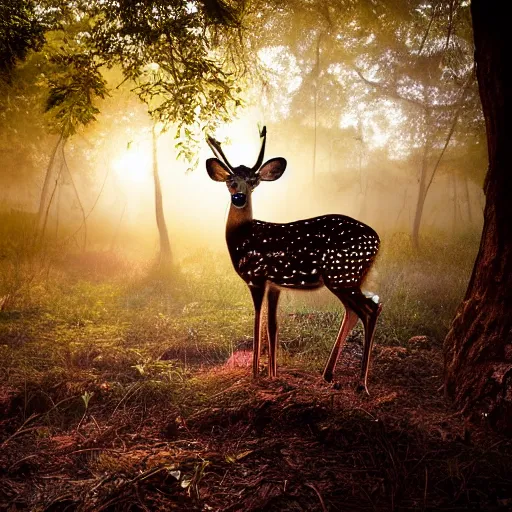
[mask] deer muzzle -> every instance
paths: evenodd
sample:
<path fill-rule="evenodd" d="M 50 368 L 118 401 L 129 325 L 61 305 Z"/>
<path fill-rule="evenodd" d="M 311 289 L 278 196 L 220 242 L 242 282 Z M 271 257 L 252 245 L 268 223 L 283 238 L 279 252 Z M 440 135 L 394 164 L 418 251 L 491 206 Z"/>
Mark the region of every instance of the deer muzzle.
<path fill-rule="evenodd" d="M 243 193 L 236 193 L 231 195 L 231 200 L 233 205 L 238 208 L 242 208 L 246 205 L 247 201 L 247 195 Z"/>

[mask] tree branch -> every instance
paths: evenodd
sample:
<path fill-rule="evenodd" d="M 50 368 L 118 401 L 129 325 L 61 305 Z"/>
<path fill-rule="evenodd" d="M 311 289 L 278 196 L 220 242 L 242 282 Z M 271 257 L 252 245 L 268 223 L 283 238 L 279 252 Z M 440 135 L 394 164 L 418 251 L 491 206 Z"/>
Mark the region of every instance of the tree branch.
<path fill-rule="evenodd" d="M 381 91 L 388 96 L 392 97 L 392 98 L 407 102 L 412 104 L 423 109 L 429 107 L 423 103 L 423 102 L 402 96 L 397 91 L 378 82 L 375 82 L 364 77 L 360 70 L 359 71 L 356 67 L 355 71 L 364 83 Z"/>
<path fill-rule="evenodd" d="M 468 77 L 467 82 L 463 85 L 461 93 L 457 103 L 458 103 L 457 109 L 454 115 L 451 125 L 450 129 L 447 136 L 442 150 L 438 158 L 434 167 L 428 183 L 425 190 L 425 196 L 428 191 L 433 181 L 435 175 L 438 169 L 440 163 L 444 155 L 455 130 L 456 125 L 463 107 L 463 101 L 467 91 L 472 81 L 473 73 L 471 72 Z"/>
<path fill-rule="evenodd" d="M 428 26 L 420 44 L 419 50 L 418 51 L 418 55 L 421 55 L 422 52 L 430 31 L 432 25 L 437 13 L 437 9 L 439 5 L 439 2 L 433 6 L 432 14 L 430 18 Z"/>

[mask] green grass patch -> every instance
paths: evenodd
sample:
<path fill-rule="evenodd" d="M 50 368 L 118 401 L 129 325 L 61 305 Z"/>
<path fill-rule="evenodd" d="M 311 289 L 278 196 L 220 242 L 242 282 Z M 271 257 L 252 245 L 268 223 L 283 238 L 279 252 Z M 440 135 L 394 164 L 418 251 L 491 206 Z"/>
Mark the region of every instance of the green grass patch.
<path fill-rule="evenodd" d="M 5 261 L 1 264 L 3 283 L 7 282 L 13 266 L 18 269 L 17 279 L 28 284 L 18 288 L 16 299 L 0 312 L 0 375 L 4 384 L 14 389 L 40 389 L 51 397 L 52 403 L 62 399 L 62 389 L 54 396 L 53 388 L 60 382 L 74 382 L 66 391 L 65 397 L 106 388 L 121 396 L 136 383 L 138 397 L 147 394 L 156 400 L 200 366 L 223 364 L 242 342 L 251 341 L 253 326 L 253 306 L 247 287 L 232 269 L 226 254 L 213 254 L 205 251 L 191 255 L 169 275 L 157 274 L 148 263 L 131 263 L 112 253 L 95 253 L 63 256 L 44 271 L 33 272 L 40 264 L 32 258 Z M 443 339 L 467 285 L 478 243 L 477 238 L 440 239 L 438 235 L 423 238 L 421 252 L 414 252 L 407 236 L 398 234 L 383 240 L 382 250 L 373 273 L 367 283 L 370 290 L 379 294 L 384 305 L 376 333 L 376 343 L 380 345 L 405 345 L 411 336 L 426 335 L 438 346 Z M 343 310 L 338 300 L 326 290 L 307 293 L 283 292 L 279 310 L 280 332 L 279 365 L 300 365 L 315 371 L 321 370 L 329 354 L 341 322 Z M 362 330 L 359 324 L 349 339 L 362 340 Z M 5 286 L 0 295 L 11 293 Z"/>

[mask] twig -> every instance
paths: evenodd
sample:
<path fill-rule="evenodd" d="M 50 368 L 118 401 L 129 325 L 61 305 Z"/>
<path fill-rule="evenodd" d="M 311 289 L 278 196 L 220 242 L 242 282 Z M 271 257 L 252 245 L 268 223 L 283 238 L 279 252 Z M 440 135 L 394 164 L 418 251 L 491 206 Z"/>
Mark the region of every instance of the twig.
<path fill-rule="evenodd" d="M 33 426 L 35 427 L 31 427 L 24 429 L 19 429 L 5 440 L 2 444 L 1 446 L 4 447 L 14 438 L 21 434 L 35 430 L 41 427 L 37 426 Z M 35 415 L 37 416 L 35 417 L 39 416 L 41 415 Z M 29 419 L 33 417 L 31 415 L 31 417 Z"/>
<path fill-rule="evenodd" d="M 27 460 L 38 456 L 39 454 L 37 453 L 35 454 L 29 455 L 21 459 L 17 460 L 10 466 L 8 471 L 10 472 L 11 471 L 17 466 L 21 463 Z"/>
<path fill-rule="evenodd" d="M 104 447 L 95 447 L 93 448 L 86 448 L 73 451 L 74 452 L 70 452 L 66 455 L 72 455 L 80 453 L 95 451 L 106 451 L 120 454 L 125 453 L 122 451 Z"/>
<path fill-rule="evenodd" d="M 122 398 L 118 404 L 116 406 L 113 412 L 112 413 L 111 417 L 113 417 L 120 406 L 128 397 L 131 394 L 129 393 L 133 394 L 138 390 L 136 389 L 131 393 L 133 389 L 137 387 L 139 384 L 139 388 L 140 388 L 140 384 L 138 383 L 134 383 Z"/>
<path fill-rule="evenodd" d="M 116 493 L 118 495 L 113 498 L 105 503 L 103 503 L 100 507 L 96 509 L 99 512 L 107 509 L 119 499 L 119 496 L 123 490 L 129 486 L 146 479 L 164 470 L 168 470 L 168 466 L 159 466 L 161 467 L 151 468 L 151 469 L 120 485 Z"/>
<path fill-rule="evenodd" d="M 90 416 L 94 423 L 100 433 L 101 433 L 101 428 L 97 422 L 93 415 Z"/>
<path fill-rule="evenodd" d="M 360 407 L 354 407 L 355 410 L 359 410 L 363 412 L 369 416 L 374 421 L 378 421 L 378 418 L 377 418 L 370 413 L 364 409 Z"/>
<path fill-rule="evenodd" d="M 323 499 L 319 491 L 314 484 L 310 483 L 305 483 L 305 487 L 306 486 L 312 489 L 316 494 L 320 502 L 321 507 L 323 512 L 327 512 L 327 508 L 326 507 Z"/>
<path fill-rule="evenodd" d="M 1 446 L 3 447 L 15 437 L 20 434 L 39 428 L 38 426 L 32 427 L 25 429 L 22 428 L 31 421 L 41 416 L 47 415 L 53 410 L 63 403 L 70 400 L 76 399 L 78 397 L 74 396 L 73 397 L 69 397 L 62 400 L 53 405 L 49 410 L 44 413 L 36 414 L 31 415 L 14 433 L 2 442 Z"/>

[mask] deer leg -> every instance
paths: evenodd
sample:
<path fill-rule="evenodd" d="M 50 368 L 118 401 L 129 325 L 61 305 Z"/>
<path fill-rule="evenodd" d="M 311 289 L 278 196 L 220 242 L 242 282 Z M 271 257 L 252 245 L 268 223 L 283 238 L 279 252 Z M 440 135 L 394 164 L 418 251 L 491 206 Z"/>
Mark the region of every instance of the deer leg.
<path fill-rule="evenodd" d="M 357 289 L 344 293 L 344 299 L 356 313 L 362 321 L 364 327 L 365 335 L 360 377 L 357 389 L 359 391 L 363 391 L 369 394 L 367 386 L 367 380 L 371 351 L 373 343 L 374 333 L 377 320 L 382 308 L 382 304 L 376 302 L 371 298 L 364 295 L 361 290 Z"/>
<path fill-rule="evenodd" d="M 276 357 L 278 328 L 277 321 L 277 309 L 280 292 L 280 289 L 269 287 L 267 292 L 268 314 L 268 321 L 267 326 L 269 349 L 268 371 L 269 377 L 275 377 L 277 370 L 277 362 Z"/>
<path fill-rule="evenodd" d="M 359 384 L 358 383 L 357 391 L 363 391 L 369 394 L 367 386 L 367 379 L 371 352 L 373 345 L 375 329 L 378 317 L 382 309 L 382 304 L 378 303 L 372 313 L 366 320 L 365 329 L 365 339 Z"/>
<path fill-rule="evenodd" d="M 323 378 L 328 382 L 332 382 L 334 371 L 337 361 L 348 335 L 356 324 L 358 319 L 357 314 L 349 307 L 344 304 L 345 312 L 335 344 L 331 352 L 330 356 L 323 373 Z"/>
<path fill-rule="evenodd" d="M 259 374 L 259 370 L 260 350 L 261 346 L 260 341 L 260 327 L 261 309 L 264 296 L 265 290 L 264 288 L 249 287 L 253 301 L 255 311 L 254 330 L 253 353 L 253 377 L 257 378 Z"/>

